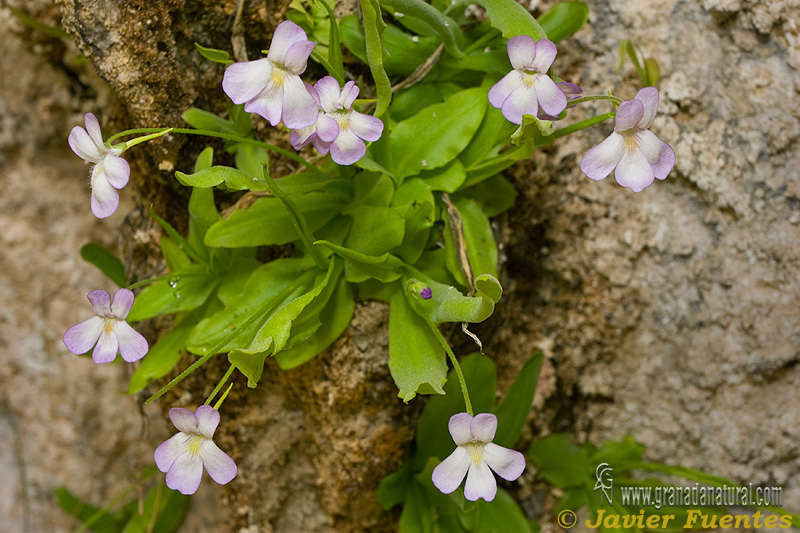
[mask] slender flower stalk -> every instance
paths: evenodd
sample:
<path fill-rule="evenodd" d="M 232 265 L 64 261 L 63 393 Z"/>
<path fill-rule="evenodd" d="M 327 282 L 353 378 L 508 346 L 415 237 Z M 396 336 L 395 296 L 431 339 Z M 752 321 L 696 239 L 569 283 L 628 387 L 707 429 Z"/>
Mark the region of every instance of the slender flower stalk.
<path fill-rule="evenodd" d="M 74 153 L 83 159 L 94 164 L 91 177 L 91 209 L 94 215 L 99 218 L 105 218 L 110 216 L 117 210 L 119 203 L 119 196 L 116 190 L 123 188 L 129 180 L 130 174 L 130 168 L 128 162 L 120 156 L 124 150 L 117 148 L 109 148 L 104 144 L 98 120 L 92 113 L 86 113 L 85 118 L 85 129 L 77 126 L 72 129 L 68 138 L 68 142 Z"/>

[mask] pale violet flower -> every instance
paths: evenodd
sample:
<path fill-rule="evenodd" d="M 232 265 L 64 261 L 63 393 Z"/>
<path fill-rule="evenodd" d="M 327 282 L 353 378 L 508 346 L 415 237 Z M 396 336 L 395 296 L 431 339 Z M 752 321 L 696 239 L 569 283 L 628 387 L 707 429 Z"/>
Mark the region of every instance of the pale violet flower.
<path fill-rule="evenodd" d="M 104 290 L 94 290 L 87 295 L 92 304 L 95 316 L 71 327 L 64 333 L 63 342 L 69 351 L 77 355 L 85 353 L 94 346 L 92 358 L 95 363 L 106 363 L 115 360 L 118 351 L 126 362 L 133 362 L 143 358 L 149 349 L 146 339 L 124 321 L 133 306 L 134 296 L 132 291 L 123 288 L 118 290 L 113 297 L 113 303 L 108 292 Z"/>
<path fill-rule="evenodd" d="M 614 169 L 616 181 L 622 186 L 630 188 L 635 192 L 640 192 L 657 178 L 661 180 L 665 179 L 675 164 L 676 157 L 673 149 L 649 130 L 657 111 L 659 103 L 659 93 L 655 87 L 647 87 L 640 90 L 633 99 L 621 103 L 616 113 L 614 130 L 609 137 L 585 154 L 580 165 L 582 171 L 589 177 L 595 180 L 604 179 Z"/>
<path fill-rule="evenodd" d="M 556 84 L 562 91 L 568 99 L 568 103 L 567 107 L 573 107 L 575 104 L 569 102 L 578 98 L 579 98 L 582 93 L 582 89 L 577 85 L 569 82 L 561 81 Z M 559 116 L 549 115 L 541 111 L 540 111 L 537 118 L 544 120 L 554 121 L 559 119 Z"/>
<path fill-rule="evenodd" d="M 493 500 L 497 491 L 496 481 L 490 469 L 508 481 L 516 480 L 525 469 L 525 460 L 522 453 L 492 443 L 497 427 L 497 418 L 494 414 L 483 413 L 473 417 L 467 413 L 460 413 L 451 417 L 448 426 L 451 435 L 458 446 L 454 452 L 434 469 L 432 476 L 433 484 L 446 495 L 457 489 L 466 475 L 467 479 L 464 490 L 464 495 L 468 500 L 475 501 L 480 498 L 489 501 Z"/>
<path fill-rule="evenodd" d="M 307 61 L 316 43 L 308 40 L 305 31 L 298 25 L 290 21 L 284 21 L 276 28 L 267 57 L 252 61 L 232 64 L 226 69 L 222 84 L 225 93 L 237 104 L 245 104 L 244 111 L 256 113 L 269 121 L 272 126 L 276 126 L 282 121 L 287 128 L 302 128 L 312 125 L 317 117 L 317 106 L 298 75 L 306 71 Z"/>
<path fill-rule="evenodd" d="M 521 124 L 523 115 L 537 116 L 540 108 L 546 115 L 557 116 L 567 107 L 567 98 L 564 93 L 546 73 L 556 57 L 557 51 L 555 44 L 545 38 L 535 42 L 530 36 L 520 35 L 509 40 L 507 49 L 510 60 L 514 69 L 491 88 L 488 94 L 489 101 L 495 108 L 499 108 L 506 119 L 515 124 Z"/>
<path fill-rule="evenodd" d="M 202 405 L 194 412 L 184 408 L 172 408 L 169 412 L 169 417 L 179 432 L 156 448 L 153 456 L 159 471 L 166 473 L 166 483 L 169 488 L 186 495 L 195 494 L 200 484 L 204 468 L 215 482 L 221 485 L 228 484 L 237 474 L 237 467 L 234 461 L 211 440 L 220 420 L 220 413 L 209 405 Z"/>
<path fill-rule="evenodd" d="M 97 218 L 107 218 L 115 212 L 119 204 L 119 196 L 116 190 L 123 188 L 128 182 L 130 175 L 130 168 L 128 162 L 120 156 L 123 150 L 116 148 L 107 148 L 104 143 L 98 120 L 92 113 L 85 114 L 85 129 L 77 126 L 72 129 L 68 138 L 68 142 L 74 153 L 83 159 L 95 164 L 92 170 L 91 183 L 92 192 L 91 199 L 91 210 Z"/>
<path fill-rule="evenodd" d="M 318 114 L 316 122 L 308 127 L 290 131 L 290 140 L 294 148 L 298 150 L 312 142 L 317 150 L 324 155 L 330 151 L 332 160 L 341 165 L 350 165 L 361 159 L 366 153 L 365 141 L 377 141 L 383 132 L 383 122 L 375 117 L 354 111 L 352 107 L 359 93 L 359 89 L 352 80 L 347 82 L 341 90 L 337 81 L 333 77 L 327 76 L 318 81 L 314 86 L 306 85 L 306 89 L 318 104 Z"/>

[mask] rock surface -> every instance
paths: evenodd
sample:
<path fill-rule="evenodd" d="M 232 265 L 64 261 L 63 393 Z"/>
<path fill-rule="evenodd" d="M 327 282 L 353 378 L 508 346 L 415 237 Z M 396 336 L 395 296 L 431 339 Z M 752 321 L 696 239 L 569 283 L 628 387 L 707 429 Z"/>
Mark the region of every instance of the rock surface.
<path fill-rule="evenodd" d="M 561 430 L 597 442 L 630 434 L 648 446 L 647 460 L 691 466 L 745 483 L 782 486 L 785 506 L 800 511 L 800 448 L 798 351 L 800 347 L 800 247 L 800 92 L 797 2 L 791 1 L 706 0 L 702 2 L 598 0 L 590 3 L 590 25 L 559 47 L 555 73 L 581 85 L 587 93 L 633 97 L 640 83 L 629 63 L 618 71 L 618 41 L 627 37 L 661 64 L 661 108 L 652 130 L 674 147 L 679 161 L 669 177 L 636 195 L 607 179 L 596 183 L 579 173 L 580 155 L 611 132 L 608 122 L 563 140 L 509 173 L 521 195 L 513 209 L 494 223 L 504 243 L 503 284 L 507 292 L 495 316 L 477 330 L 499 367 L 502 388 L 534 348 L 544 348 L 547 358 L 529 427 L 520 443 Z M 94 364 L 65 353 L 59 337 L 67 326 L 85 318 L 88 290 L 112 286 L 77 256 L 80 245 L 89 240 L 120 244 L 148 276 L 159 257 L 140 258 L 156 239 L 140 209 L 155 198 L 162 205 L 183 205 L 169 172 L 186 164 L 196 147 L 174 137 L 135 153 L 135 177 L 117 217 L 100 223 L 89 214 L 86 169 L 65 147 L 64 137 L 87 110 L 102 114 L 103 126 L 136 127 L 175 123 L 186 106 L 221 108 L 220 68 L 199 58 L 191 42 L 229 49 L 235 3 L 173 0 L 169 2 L 62 1 L 63 20 L 108 86 L 79 61 L 76 49 L 24 27 L 4 10 L 0 11 L 0 167 L 7 188 L 1 200 L 0 289 L 5 305 L 0 313 L 0 435 L 0 473 L 12 482 L 0 488 L 0 530 L 21 531 L 27 515 L 29 530 L 70 531 L 76 523 L 53 504 L 53 489 L 62 484 L 97 503 L 105 503 L 131 485 L 131 476 L 150 463 L 152 450 L 168 433 L 163 404 L 142 414 L 135 398 L 125 396 L 127 366 Z M 382 513 L 373 499 L 378 480 L 401 462 L 419 406 L 404 407 L 395 394 L 386 366 L 386 309 L 377 303 L 359 305 L 354 324 L 329 352 L 294 372 L 265 372 L 267 382 L 254 392 L 238 385 L 226 404 L 230 416 L 219 428 L 219 444 L 239 461 L 241 476 L 222 491 L 204 482 L 186 531 L 392 531 L 396 514 Z M 253 58 L 286 7 L 246 1 L 245 34 Z M 531 517 L 552 532 L 555 494 L 543 493 L 529 467 L 516 494 Z M 46 0 L 24 3 L 29 13 L 50 25 L 59 23 L 59 9 Z M 191 383 L 174 399 L 186 405 L 203 402 Z M 553 3 L 533 1 L 530 9 L 541 12 Z"/>

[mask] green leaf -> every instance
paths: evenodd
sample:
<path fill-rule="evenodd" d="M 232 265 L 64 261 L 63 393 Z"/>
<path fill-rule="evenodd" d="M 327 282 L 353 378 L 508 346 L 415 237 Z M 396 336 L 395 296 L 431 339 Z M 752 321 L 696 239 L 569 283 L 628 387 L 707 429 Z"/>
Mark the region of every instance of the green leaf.
<path fill-rule="evenodd" d="M 404 182 L 398 189 L 392 199 L 391 204 L 402 216 L 405 222 L 405 235 L 401 246 L 394 252 L 409 263 L 415 263 L 428 245 L 430 229 L 433 225 L 435 216 L 434 198 L 429 185 L 420 179 L 412 178 Z"/>
<path fill-rule="evenodd" d="M 615 466 L 620 466 L 625 463 L 640 462 L 643 455 L 646 449 L 646 446 L 636 441 L 632 436 L 629 435 L 618 441 L 605 440 L 599 450 L 591 457 L 594 464 L 599 464 L 605 462 Z"/>
<path fill-rule="evenodd" d="M 453 201 L 458 201 L 462 198 L 469 198 L 475 201 L 487 217 L 491 218 L 497 216 L 512 207 L 518 194 L 514 187 L 507 179 L 500 175 L 495 175 L 471 187 L 461 190 L 457 195 L 452 197 Z"/>
<path fill-rule="evenodd" d="M 196 129 L 207 130 L 217 132 L 237 135 L 242 133 L 229 121 L 207 111 L 193 107 L 186 110 L 182 115 L 183 120 Z"/>
<path fill-rule="evenodd" d="M 66 487 L 62 486 L 56 489 L 56 497 L 59 505 L 65 512 L 79 520 L 84 526 L 96 533 L 118 533 L 127 519 L 127 515 L 113 514 L 107 511 L 88 504 L 74 496 Z"/>
<path fill-rule="evenodd" d="M 407 491 L 411 482 L 410 471 L 411 462 L 407 461 L 402 466 L 400 470 L 390 474 L 382 479 L 376 492 L 376 496 L 381 507 L 387 511 L 405 500 Z"/>
<path fill-rule="evenodd" d="M 217 63 L 225 64 L 226 66 L 235 62 L 230 59 L 230 55 L 225 51 L 211 48 L 207 48 L 202 46 L 197 43 L 193 43 L 198 51 L 203 57 Z"/>
<path fill-rule="evenodd" d="M 508 145 L 509 137 L 514 130 L 515 125 L 507 120 L 502 114 L 501 110 L 489 105 L 482 122 L 476 134 L 461 154 L 459 155 L 459 159 L 467 170 L 471 170 L 484 162 L 497 156 L 501 148 Z"/>
<path fill-rule="evenodd" d="M 131 378 L 128 393 L 133 394 L 143 389 L 151 382 L 168 374 L 180 360 L 187 339 L 195 323 L 184 321 L 175 327 L 152 346 Z"/>
<path fill-rule="evenodd" d="M 516 131 L 511 136 L 511 142 L 516 146 L 522 146 L 523 144 L 530 143 L 536 146 L 544 144 L 552 144 L 552 137 L 554 130 L 551 121 L 546 120 L 542 120 L 535 116 L 526 114 L 522 116 L 522 123 Z"/>
<path fill-rule="evenodd" d="M 269 164 L 270 158 L 267 150 L 262 147 L 250 144 L 236 144 L 235 164 L 238 169 L 250 176 L 251 180 L 254 178 L 259 182 L 263 182 L 262 177 L 265 166 Z M 225 181 L 227 186 L 232 189 L 234 188 Z M 256 189 L 250 188 L 250 190 L 264 190 L 262 189 Z"/>
<path fill-rule="evenodd" d="M 186 174 L 179 171 L 175 172 L 176 177 L 181 184 L 194 187 L 207 188 L 216 186 L 224 182 L 227 188 L 233 190 L 256 190 L 260 191 L 266 188 L 262 181 L 242 171 L 226 166 L 213 166 L 213 167 L 191 174 Z"/>
<path fill-rule="evenodd" d="M 495 305 L 502 295 L 502 288 L 497 280 L 489 274 L 483 274 L 475 278 L 476 297 L 465 296 L 456 288 L 438 283 L 430 279 L 418 280 L 411 277 L 406 283 L 406 291 L 409 295 L 410 301 L 416 312 L 433 323 L 437 324 L 447 322 L 467 322 L 474 323 L 481 322 L 491 316 Z M 423 299 L 419 296 L 419 292 L 426 287 L 431 287 L 432 295 L 430 299 Z M 421 272 L 414 273 L 423 276 Z"/>
<path fill-rule="evenodd" d="M 120 287 L 125 287 L 127 283 L 124 266 L 121 260 L 110 252 L 100 244 L 95 242 L 86 243 L 81 249 L 80 254 L 83 260 L 95 266 L 116 284 Z"/>
<path fill-rule="evenodd" d="M 596 464 L 591 463 L 586 449 L 573 444 L 569 435 L 565 434 L 552 434 L 532 443 L 528 452 L 528 456 L 536 467 L 539 473 L 548 483 L 562 489 L 580 486 L 592 475 Z"/>
<path fill-rule="evenodd" d="M 434 533 L 434 520 L 432 511 L 429 506 L 426 497 L 426 491 L 417 483 L 411 483 L 399 521 L 398 528 L 398 533 Z"/>
<path fill-rule="evenodd" d="M 429 457 L 435 457 L 442 459 L 447 457 L 457 448 L 448 429 L 449 419 L 454 415 L 465 411 L 465 405 L 456 373 L 452 369 L 443 388 L 445 394 L 441 396 L 434 396 L 429 399 L 419 419 L 416 438 L 417 452 L 414 461 L 414 471 L 422 470 Z M 494 363 L 488 358 L 476 352 L 462 359 L 460 363 L 471 398 L 475 414 L 491 412 L 494 404 L 496 387 L 496 371 Z"/>
<path fill-rule="evenodd" d="M 363 254 L 371 256 L 379 256 L 398 246 L 402 243 L 405 232 L 405 221 L 402 215 L 395 209 L 388 207 L 381 207 L 362 205 L 348 211 L 353 220 L 352 227 L 345 241 L 344 246 Z"/>
<path fill-rule="evenodd" d="M 526 362 L 509 388 L 502 402 L 495 408 L 494 412 L 498 420 L 497 432 L 493 441 L 497 445 L 509 448 L 515 444 L 524 427 L 531 408 L 543 362 L 543 355 L 540 351 L 533 354 Z"/>
<path fill-rule="evenodd" d="M 398 396 L 406 403 L 418 394 L 444 394 L 442 387 L 447 375 L 446 355 L 443 348 L 422 317 L 416 314 L 410 306 L 403 291 L 397 291 L 390 301 L 389 336 L 389 370 L 399 390 Z"/>
<path fill-rule="evenodd" d="M 497 268 L 498 254 L 493 232 L 490 222 L 478 203 L 470 199 L 459 199 L 453 202 L 459 213 L 461 219 L 467 255 L 473 276 L 479 276 L 483 274 L 490 274 L 493 278 L 497 278 Z"/>
<path fill-rule="evenodd" d="M 398 124 L 388 137 L 388 161 L 378 159 L 378 163 L 393 171 L 393 175 L 398 179 L 417 174 L 421 169 L 430 170 L 444 166 L 454 159 L 467 145 L 476 132 L 486 110 L 488 100 L 486 91 L 480 88 L 473 88 L 456 93 L 441 104 L 429 106 L 411 118 Z"/>
<path fill-rule="evenodd" d="M 189 510 L 191 498 L 176 491 L 168 489 L 164 483 L 158 483 L 148 494 L 142 503 L 142 514 L 136 513 L 120 531 L 124 533 L 146 533 L 151 530 L 149 525 L 153 523 L 152 530 L 161 533 L 172 533 L 178 530 L 182 524 Z M 153 522 L 153 514 L 157 516 Z"/>
<path fill-rule="evenodd" d="M 586 4 L 580 1 L 565 1 L 557 4 L 543 14 L 539 16 L 537 20 L 546 33 L 549 40 L 556 43 L 573 34 L 582 28 L 588 19 L 589 10 Z"/>
<path fill-rule="evenodd" d="M 545 32 L 539 24 L 525 8 L 514 0 L 476 0 L 476 3 L 485 9 L 487 17 L 493 26 L 502 32 L 502 36 L 509 39 L 519 35 L 528 35 L 537 41 L 547 36 Z"/>
<path fill-rule="evenodd" d="M 498 488 L 495 499 L 490 502 L 480 500 L 477 505 L 474 531 L 482 533 L 506 533 L 512 531 L 516 533 L 533 533 L 534 529 L 516 501 L 502 488 Z"/>
<path fill-rule="evenodd" d="M 182 251 L 195 262 L 200 263 L 204 263 L 203 256 L 195 250 L 179 232 L 163 219 L 157 215 L 156 215 L 151 205 L 150 214 L 157 223 L 166 231 L 168 235 L 180 249 Z"/>
<path fill-rule="evenodd" d="M 127 318 L 127 322 L 135 322 L 167 314 L 195 309 L 204 303 L 220 282 L 220 278 L 216 275 L 207 273 L 200 267 L 190 270 L 176 272 L 167 279 L 163 279 L 148 286 L 136 297 L 132 308 Z"/>
<path fill-rule="evenodd" d="M 354 200 L 342 209 L 342 214 L 349 214 L 353 209 L 364 205 L 384 207 L 388 205 L 394 193 L 394 185 L 390 178 L 381 173 L 368 171 L 358 173 L 353 179 L 354 191 Z"/>
<path fill-rule="evenodd" d="M 391 254 L 387 253 L 380 256 L 371 256 L 363 254 L 345 247 L 339 246 L 327 241 L 320 240 L 313 244 L 325 246 L 336 254 L 345 259 L 347 266 L 355 271 L 363 277 L 359 282 L 371 277 L 386 283 L 396 280 L 401 276 L 405 266 L 401 260 Z"/>
<path fill-rule="evenodd" d="M 459 159 L 455 159 L 445 166 L 433 171 L 422 171 L 418 177 L 433 191 L 443 191 L 449 193 L 453 193 L 463 184 L 466 179 L 466 171 L 464 166 Z"/>
<path fill-rule="evenodd" d="M 324 309 L 318 314 L 321 325 L 310 338 L 277 354 L 276 359 L 281 369 L 288 370 L 301 365 L 329 347 L 345 330 L 349 324 L 354 310 L 354 303 L 351 284 L 340 278 L 330 299 Z"/>
<path fill-rule="evenodd" d="M 382 3 L 406 15 L 414 17 L 426 23 L 430 28 L 436 32 L 448 52 L 455 57 L 463 57 L 464 54 L 460 47 L 460 42 L 462 35 L 457 23 L 431 5 L 421 0 L 382 0 Z"/>
<path fill-rule="evenodd" d="M 285 206 L 277 197 L 258 198 L 247 210 L 235 210 L 231 216 L 216 223 L 207 232 L 205 242 L 207 246 L 228 248 L 239 247 L 284 244 L 297 240 L 299 236 Z M 327 191 L 319 191 L 302 195 L 295 198 L 296 203 L 312 231 L 316 231 L 337 215 L 348 200 L 345 196 Z"/>
<path fill-rule="evenodd" d="M 399 91 L 395 95 L 390 111 L 391 118 L 398 122 L 403 121 L 415 115 L 423 109 L 431 105 L 441 103 L 444 99 L 440 91 L 438 83 L 422 82 L 407 89 Z"/>
<path fill-rule="evenodd" d="M 195 267 L 195 264 L 183 250 L 171 239 L 168 236 L 162 235 L 160 242 L 163 257 L 170 271 L 175 272 L 186 270 L 190 270 Z"/>
<path fill-rule="evenodd" d="M 377 0 L 360 0 L 362 12 L 365 38 L 366 59 L 375 84 L 378 100 L 375 112 L 375 117 L 380 117 L 388 108 L 392 98 L 391 84 L 384 69 L 382 34 L 388 26 L 382 21 L 380 5 Z"/>
<path fill-rule="evenodd" d="M 193 188 L 189 201 L 188 209 L 189 213 L 189 228 L 187 241 L 191 247 L 201 253 L 206 261 L 208 256 L 208 250 L 203 242 L 205 235 L 210 227 L 215 223 L 222 219 L 216 208 L 213 189 Z"/>

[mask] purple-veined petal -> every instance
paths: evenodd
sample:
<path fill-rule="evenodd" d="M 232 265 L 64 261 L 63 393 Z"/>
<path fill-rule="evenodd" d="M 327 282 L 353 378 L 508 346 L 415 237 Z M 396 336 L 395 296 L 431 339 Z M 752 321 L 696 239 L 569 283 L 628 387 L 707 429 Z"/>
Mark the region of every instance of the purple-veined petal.
<path fill-rule="evenodd" d="M 183 494 L 187 495 L 194 494 L 197 490 L 202 479 L 203 463 L 199 455 L 194 454 L 187 452 L 176 458 L 166 475 L 166 484 L 170 489 L 177 490 Z"/>
<path fill-rule="evenodd" d="M 185 408 L 171 408 L 168 414 L 170 419 L 175 427 L 182 433 L 196 433 L 198 430 L 198 420 L 194 412 Z"/>
<path fill-rule="evenodd" d="M 282 119 L 286 127 L 293 129 L 303 128 L 312 125 L 316 122 L 319 115 L 319 108 L 316 102 L 309 92 L 305 89 L 305 85 L 299 77 L 294 75 L 286 75 L 283 88 L 283 106 Z"/>
<path fill-rule="evenodd" d="M 524 35 L 520 35 L 510 39 L 507 46 L 508 55 L 512 65 L 515 70 L 527 70 L 531 69 L 532 64 L 537 53 L 537 44 L 530 36 Z"/>
<path fill-rule="evenodd" d="M 202 405 L 194 412 L 198 422 L 197 431 L 208 439 L 212 439 L 220 420 L 220 415 L 218 411 L 209 405 Z"/>
<path fill-rule="evenodd" d="M 497 418 L 495 415 L 488 413 L 482 413 L 475 416 L 471 422 L 470 427 L 470 431 L 472 436 L 475 440 L 487 443 L 491 442 L 495 435 L 497 427 Z"/>
<path fill-rule="evenodd" d="M 376 141 L 381 137 L 384 127 L 383 123 L 379 118 L 353 111 L 348 115 L 350 127 L 355 134 L 366 141 L 372 142 Z"/>
<path fill-rule="evenodd" d="M 638 133 L 637 136 L 639 149 L 643 152 L 648 161 L 651 165 L 656 178 L 661 180 L 665 179 L 675 164 L 676 158 L 675 153 L 671 146 L 662 140 L 649 130 L 645 130 Z"/>
<path fill-rule="evenodd" d="M 107 291 L 103 290 L 94 290 L 87 294 L 87 298 L 93 306 L 93 312 L 98 316 L 109 316 L 111 313 L 111 297 Z"/>
<path fill-rule="evenodd" d="M 635 101 L 640 101 L 643 105 L 643 115 L 636 125 L 642 129 L 648 129 L 652 124 L 657 112 L 659 104 L 659 91 L 654 87 L 646 87 L 641 89 L 634 98 Z"/>
<path fill-rule="evenodd" d="M 234 461 L 211 440 L 207 440 L 202 443 L 199 453 L 205 468 L 208 473 L 213 480 L 220 485 L 224 485 L 231 481 L 237 474 L 237 467 Z"/>
<path fill-rule="evenodd" d="M 182 433 L 178 433 L 158 446 L 154 452 L 154 459 L 158 469 L 162 472 L 167 473 L 174 462 L 179 456 L 187 452 L 187 449 L 191 436 Z"/>
<path fill-rule="evenodd" d="M 497 489 L 496 481 L 488 466 L 483 460 L 479 464 L 472 463 L 469 468 L 464 493 L 465 498 L 471 501 L 475 501 L 482 498 L 488 502 L 492 501 L 496 495 Z"/>
<path fill-rule="evenodd" d="M 500 109 L 508 96 L 514 91 L 523 85 L 524 75 L 517 71 L 513 70 L 507 74 L 491 88 L 488 94 L 489 101 L 493 107 Z"/>
<path fill-rule="evenodd" d="M 94 350 L 93 349 L 92 358 L 95 363 L 99 364 L 111 362 L 115 360 L 118 350 L 118 342 L 117 337 L 108 325 L 108 318 L 104 322 L 104 326 Z"/>
<path fill-rule="evenodd" d="M 283 63 L 286 55 L 291 46 L 299 42 L 308 41 L 305 31 L 298 25 L 290 21 L 283 21 L 277 27 L 274 33 L 270 46 L 267 58 L 276 63 Z"/>
<path fill-rule="evenodd" d="M 547 39 L 541 39 L 536 42 L 536 53 L 532 63 L 532 69 L 542 74 L 546 74 L 555 59 L 557 52 L 556 45 L 551 41 Z"/>
<path fill-rule="evenodd" d="M 590 178 L 596 180 L 601 180 L 608 176 L 617 165 L 622 157 L 625 150 L 625 142 L 622 135 L 614 132 L 607 138 L 599 144 L 585 153 L 580 165 L 581 170 Z"/>
<path fill-rule="evenodd" d="M 538 108 L 537 95 L 533 87 L 526 85 L 522 85 L 511 93 L 503 102 L 501 110 L 504 117 L 511 122 L 517 124 L 521 124 L 523 114 L 537 115 Z"/>
<path fill-rule="evenodd" d="M 315 148 L 320 154 L 325 155 L 329 153 L 331 145 L 331 142 L 324 141 L 317 136 L 313 142 Z"/>
<path fill-rule="evenodd" d="M 145 337 L 134 329 L 123 320 L 114 320 L 113 328 L 118 340 L 118 346 L 120 354 L 123 360 L 127 362 L 134 362 L 144 357 L 149 350 L 149 346 Z"/>
<path fill-rule="evenodd" d="M 229 66 L 225 71 L 222 83 L 223 90 L 234 103 L 241 104 L 256 97 L 268 84 L 272 76 L 274 68 L 267 58 L 263 58 L 254 61 L 235 63 Z"/>
<path fill-rule="evenodd" d="M 575 84 L 568 82 L 561 81 L 563 82 L 557 82 L 558 87 L 562 90 L 569 100 L 579 97 L 582 92 L 581 87 Z"/>
<path fill-rule="evenodd" d="M 348 81 L 344 86 L 341 93 L 340 102 L 344 109 L 350 109 L 353 105 L 358 96 L 360 89 L 355 83 L 354 81 Z"/>
<path fill-rule="evenodd" d="M 90 113 L 86 113 L 84 117 L 86 128 L 86 130 L 94 144 L 100 150 L 104 149 L 104 144 L 101 129 L 98 120 L 94 114 Z"/>
<path fill-rule="evenodd" d="M 89 351 L 97 342 L 103 329 L 105 323 L 105 319 L 98 316 L 95 316 L 87 320 L 74 325 L 67 329 L 63 337 L 63 341 L 68 350 L 73 354 L 80 355 Z"/>
<path fill-rule="evenodd" d="M 97 164 L 93 170 L 91 181 L 92 192 L 91 197 L 91 209 L 94 215 L 99 218 L 106 218 L 112 215 L 118 207 L 119 203 L 119 196 L 116 190 L 109 183 L 105 175 L 102 164 Z"/>
<path fill-rule="evenodd" d="M 509 481 L 514 481 L 521 475 L 525 468 L 525 459 L 522 453 L 499 446 L 493 443 L 489 443 L 484 448 L 484 460 L 491 469 L 501 477 Z"/>
<path fill-rule="evenodd" d="M 619 185 L 630 188 L 635 192 L 640 192 L 654 181 L 654 173 L 652 167 L 642 151 L 638 149 L 634 149 L 630 150 L 626 149 L 615 170 L 615 179 Z"/>
<path fill-rule="evenodd" d="M 117 189 L 123 188 L 128 182 L 130 175 L 130 167 L 127 161 L 118 155 L 108 154 L 104 159 L 102 163 L 106 178 L 111 186 Z"/>
<path fill-rule="evenodd" d="M 96 163 L 103 159 L 103 155 L 92 140 L 86 130 L 76 125 L 71 131 L 68 140 L 68 144 L 75 154 L 84 160 Z"/>
<path fill-rule="evenodd" d="M 304 82 L 304 87 L 305 85 L 306 89 L 315 101 L 317 103 L 317 107 L 321 109 L 320 100 L 318 93 L 315 87 L 310 84 Z"/>
<path fill-rule="evenodd" d="M 616 111 L 614 132 L 621 132 L 626 131 L 634 127 L 642 118 L 644 111 L 644 106 L 642 102 L 635 100 L 630 100 L 621 103 Z"/>
<path fill-rule="evenodd" d="M 567 98 L 563 91 L 546 74 L 541 74 L 535 76 L 534 87 L 539 106 L 549 115 L 557 116 L 567 107 Z"/>
<path fill-rule="evenodd" d="M 134 294 L 130 289 L 121 288 L 115 292 L 110 310 L 112 315 L 120 319 L 125 319 L 129 313 L 134 302 Z"/>
<path fill-rule="evenodd" d="M 350 165 L 361 159 L 366 153 L 366 146 L 363 140 L 359 137 L 350 129 L 345 129 L 341 128 L 339 134 L 331 144 L 330 151 L 331 157 L 333 161 L 341 165 Z"/>
<path fill-rule="evenodd" d="M 435 468 L 432 474 L 432 482 L 436 488 L 445 494 L 449 494 L 456 490 L 463 480 L 470 466 L 468 451 L 461 447 L 457 447 L 455 451 Z"/>
<path fill-rule="evenodd" d="M 283 84 L 283 78 L 277 77 L 281 84 L 274 84 L 271 82 L 255 97 L 247 102 L 244 107 L 246 112 L 258 114 L 268 121 L 272 126 L 276 126 L 280 123 L 283 106 L 283 95 L 284 91 Z M 283 77 L 283 74 L 278 75 Z"/>
<path fill-rule="evenodd" d="M 473 417 L 467 413 L 459 413 L 450 417 L 448 424 L 448 430 L 454 441 L 459 447 L 472 439 L 471 424 Z"/>
<path fill-rule="evenodd" d="M 306 128 L 295 129 L 290 130 L 290 142 L 295 150 L 299 150 L 313 141 L 316 136 L 316 125 L 313 125 Z"/>
<path fill-rule="evenodd" d="M 317 82 L 314 86 L 319 96 L 319 103 L 321 108 L 329 114 L 341 109 L 341 105 L 340 101 L 341 97 L 341 92 L 339 84 L 332 76 L 325 76 Z"/>
<path fill-rule="evenodd" d="M 339 133 L 339 125 L 336 120 L 324 114 L 320 114 L 316 126 L 318 137 L 322 140 L 329 143 L 336 139 Z"/>
<path fill-rule="evenodd" d="M 306 69 L 309 56 L 316 44 L 316 42 L 308 41 L 301 41 L 292 45 L 287 52 L 283 60 L 282 64 L 291 74 L 298 75 L 303 73 Z"/>

